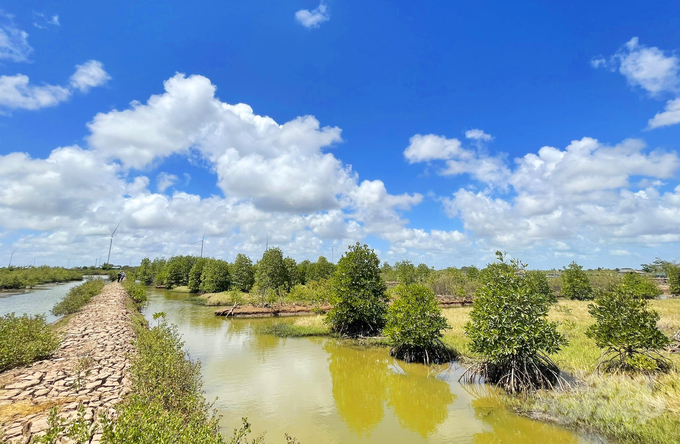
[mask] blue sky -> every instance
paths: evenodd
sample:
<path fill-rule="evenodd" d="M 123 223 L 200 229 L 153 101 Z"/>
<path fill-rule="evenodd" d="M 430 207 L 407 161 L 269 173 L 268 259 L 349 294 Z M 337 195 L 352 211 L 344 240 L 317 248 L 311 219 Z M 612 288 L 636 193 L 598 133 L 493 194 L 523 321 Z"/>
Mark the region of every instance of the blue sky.
<path fill-rule="evenodd" d="M 405 258 L 439 267 L 487 263 L 500 248 L 538 268 L 560 267 L 574 259 L 588 266 L 633 266 L 660 257 L 679 260 L 680 204 L 678 145 L 680 114 L 679 7 L 671 2 L 569 2 L 417 2 L 297 1 L 248 1 L 208 2 L 0 2 L 0 186 L 0 261 L 17 247 L 17 261 L 93 263 L 109 245 L 105 235 L 122 219 L 112 258 L 121 263 L 147 256 L 189 253 L 205 230 L 209 241 L 205 253 L 233 259 L 238 250 L 259 258 L 265 238 L 299 260 L 342 250 L 351 242 L 367 241 L 389 262 Z"/>

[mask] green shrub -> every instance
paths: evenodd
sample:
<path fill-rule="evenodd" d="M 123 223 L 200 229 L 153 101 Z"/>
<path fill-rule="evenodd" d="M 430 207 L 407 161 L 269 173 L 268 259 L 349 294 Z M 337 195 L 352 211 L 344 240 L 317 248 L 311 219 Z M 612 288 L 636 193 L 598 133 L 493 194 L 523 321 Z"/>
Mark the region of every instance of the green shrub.
<path fill-rule="evenodd" d="M 322 303 L 326 303 L 330 301 L 331 297 L 332 288 L 330 280 L 323 279 L 318 281 L 308 281 L 306 285 L 299 284 L 293 287 L 286 297 L 286 299 L 292 302 Z"/>
<path fill-rule="evenodd" d="M 102 279 L 93 279 L 73 288 L 67 293 L 63 299 L 52 308 L 51 313 L 56 316 L 68 315 L 76 312 L 89 302 L 93 297 L 101 292 L 105 284 Z"/>
<path fill-rule="evenodd" d="M 0 317 L 0 372 L 12 368 L 29 364 L 34 361 L 48 358 L 58 347 L 60 342 L 52 327 L 46 322 L 44 316 L 39 315 L 34 317 L 26 315 L 17 317 L 13 313 Z"/>
<path fill-rule="evenodd" d="M 568 267 L 564 267 L 561 277 L 562 277 L 562 296 L 569 299 L 584 300 L 592 299 L 593 293 L 587 274 L 583 271 L 583 267 L 574 262 L 572 262 Z"/>
<path fill-rule="evenodd" d="M 201 290 L 206 293 L 216 293 L 229 290 L 231 279 L 229 269 L 229 265 L 226 261 L 214 259 L 206 259 L 202 269 L 201 282 Z"/>
<path fill-rule="evenodd" d="M 630 293 L 634 296 L 649 299 L 654 298 L 662 294 L 661 290 L 654 280 L 648 276 L 635 273 L 628 273 L 623 276 L 619 285 L 626 291 Z"/>
<path fill-rule="evenodd" d="M 589 304 L 589 312 L 597 322 L 590 326 L 586 334 L 595 341 L 597 346 L 605 350 L 598 365 L 598 369 L 614 372 L 649 373 L 655 371 L 667 371 L 670 367 L 669 362 L 657 352 L 671 342 L 656 326 L 659 316 L 658 312 L 647 309 L 647 301 L 643 298 L 637 296 L 626 287 L 622 285 L 612 291 L 604 293 L 595 298 L 595 304 Z"/>
<path fill-rule="evenodd" d="M 326 319 L 333 331 L 342 335 L 353 336 L 367 336 L 379 334 L 385 323 L 388 299 L 386 292 L 386 285 L 382 278 L 379 266 L 380 261 L 374 251 L 367 246 L 358 244 L 351 246 L 339 261 L 332 280 L 332 289 L 331 303 L 333 307 L 329 312 Z"/>
<path fill-rule="evenodd" d="M 388 308 L 384 333 L 388 338 L 392 347 L 390 354 L 407 362 L 440 363 L 449 361 L 454 357 L 453 352 L 442 343 L 442 331 L 449 327 L 444 317 L 433 292 L 423 285 L 417 284 L 405 285 L 401 284 L 393 291 L 397 297 Z"/>
<path fill-rule="evenodd" d="M 290 291 L 291 288 L 301 282 L 298 274 L 298 270 L 296 261 L 292 258 L 286 257 L 283 262 L 286 273 L 285 280 L 285 287 L 286 291 Z"/>
<path fill-rule="evenodd" d="M 483 377 L 488 381 L 499 385 L 511 392 L 525 391 L 541 388 L 552 388 L 559 380 L 559 370 L 547 355 L 557 352 L 566 341 L 557 329 L 557 324 L 546 319 L 550 303 L 542 295 L 536 291 L 530 281 L 519 272 L 524 267 L 519 261 L 505 262 L 503 254 L 498 252 L 499 261 L 488 266 L 482 274 L 483 284 L 477 292 L 469 322 L 465 325 L 465 332 L 471 341 L 470 350 L 483 356 L 483 361 L 469 369 L 465 374 L 471 379 Z"/>
<path fill-rule="evenodd" d="M 669 288 L 669 292 L 673 295 L 680 295 L 680 266 L 670 265 L 665 268 L 668 280 Z"/>
<path fill-rule="evenodd" d="M 135 282 L 128 280 L 124 280 L 122 284 L 126 291 L 133 300 L 137 306 L 141 306 L 147 301 L 147 297 L 146 290 L 143 286 Z"/>

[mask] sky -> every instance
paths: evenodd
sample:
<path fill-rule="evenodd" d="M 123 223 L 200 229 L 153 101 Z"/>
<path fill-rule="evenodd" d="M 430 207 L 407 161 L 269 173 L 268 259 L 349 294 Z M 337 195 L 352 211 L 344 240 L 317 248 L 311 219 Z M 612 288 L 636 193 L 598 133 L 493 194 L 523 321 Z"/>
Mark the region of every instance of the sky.
<path fill-rule="evenodd" d="M 475 2 L 308 0 L 96 2 L 0 1 L 0 264 L 93 265 L 107 260 L 110 237 L 119 222 L 109 262 L 135 265 L 144 257 L 198 254 L 205 235 L 204 255 L 232 261 L 240 251 L 257 260 L 268 244 L 299 260 L 325 256 L 336 261 L 351 243 L 368 243 L 388 263 L 406 259 L 438 268 L 491 263 L 498 249 L 538 269 L 560 268 L 574 260 L 587 267 L 636 267 L 657 258 L 680 261 L 680 5 L 669 1 Z"/>

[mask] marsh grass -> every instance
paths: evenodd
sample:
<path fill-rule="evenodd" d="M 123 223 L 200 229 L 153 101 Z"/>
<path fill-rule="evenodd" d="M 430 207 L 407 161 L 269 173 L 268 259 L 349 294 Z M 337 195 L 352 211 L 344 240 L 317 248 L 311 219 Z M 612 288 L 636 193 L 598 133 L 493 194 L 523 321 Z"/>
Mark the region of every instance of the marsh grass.
<path fill-rule="evenodd" d="M 291 337 L 331 336 L 330 328 L 323 322 L 324 316 L 306 316 L 296 319 L 293 323 L 283 322 L 279 322 L 272 324 L 259 326 L 257 330 L 258 333 L 269 334 L 282 338 Z"/>
<path fill-rule="evenodd" d="M 594 321 L 588 312 L 589 301 L 561 300 L 551 307 L 548 318 L 559 323 L 559 330 L 570 342 L 550 358 L 562 369 L 570 375 L 571 386 L 564 390 L 542 390 L 526 396 L 502 396 L 506 403 L 517 412 L 534 418 L 558 423 L 564 426 L 604 435 L 624 443 L 644 443 L 677 444 L 680 431 L 680 354 L 663 354 L 673 362 L 675 369 L 666 374 L 651 376 L 597 375 L 595 370 L 602 351 L 584 333 Z M 444 341 L 453 346 L 466 358 L 477 358 L 468 348 L 469 341 L 464 333 L 463 327 L 469 318 L 470 306 L 442 310 L 451 327 L 444 334 Z M 649 300 L 650 308 L 657 310 L 661 316 L 657 326 L 669 336 L 680 328 L 680 298 Z"/>

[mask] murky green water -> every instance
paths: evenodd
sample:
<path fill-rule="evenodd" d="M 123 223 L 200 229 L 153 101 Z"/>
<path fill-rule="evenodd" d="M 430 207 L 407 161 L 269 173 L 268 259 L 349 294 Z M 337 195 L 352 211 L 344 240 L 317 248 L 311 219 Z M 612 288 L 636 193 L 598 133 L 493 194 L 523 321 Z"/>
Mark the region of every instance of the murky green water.
<path fill-rule="evenodd" d="M 458 365 L 431 367 L 406 364 L 391 358 L 385 349 L 352 347 L 333 339 L 317 338 L 279 338 L 254 332 L 258 324 L 276 322 L 292 322 L 291 318 L 263 319 L 228 319 L 214 316 L 214 309 L 193 304 L 187 296 L 169 292 L 149 290 L 150 303 L 145 313 L 149 319 L 154 312 L 164 311 L 169 321 L 177 325 L 191 356 L 202 361 L 207 399 L 218 397 L 215 406 L 223 416 L 222 423 L 226 434 L 239 425 L 241 416 L 248 417 L 256 433 L 267 431 L 268 441 L 281 442 L 286 431 L 304 444 L 405 443 L 446 443 L 571 444 L 597 442 L 557 427 L 516 416 L 499 405 L 494 392 L 484 385 L 463 385 L 457 382 L 462 370 Z"/>

